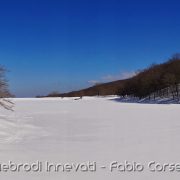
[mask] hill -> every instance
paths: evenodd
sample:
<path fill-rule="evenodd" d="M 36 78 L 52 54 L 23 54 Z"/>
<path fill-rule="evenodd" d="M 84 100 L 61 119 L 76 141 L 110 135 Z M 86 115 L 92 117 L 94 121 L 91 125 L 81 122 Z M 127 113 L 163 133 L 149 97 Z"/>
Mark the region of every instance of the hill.
<path fill-rule="evenodd" d="M 111 82 L 93 86 L 86 89 L 84 89 L 77 91 L 70 92 L 68 93 L 60 94 L 57 96 L 66 97 L 73 97 L 90 96 L 94 96 L 101 95 L 99 96 L 112 95 L 117 94 L 119 89 L 123 88 L 123 86 L 126 80 L 120 80 L 112 82 Z M 48 96 L 52 97 L 55 95 L 52 94 Z"/>
<path fill-rule="evenodd" d="M 173 94 L 179 96 L 180 71 L 180 55 L 177 54 L 171 58 L 166 62 L 165 63 L 152 65 L 149 67 L 145 69 L 140 71 L 138 74 L 133 77 L 128 79 L 115 81 L 101 84 L 90 87 L 89 88 L 62 94 L 54 93 L 48 95 L 47 97 L 74 97 L 87 96 L 91 96 L 102 95 L 100 96 L 109 95 L 118 95 L 122 96 L 129 95 L 136 97 L 142 98 L 147 96 L 153 93 L 168 87 L 170 87 Z"/>

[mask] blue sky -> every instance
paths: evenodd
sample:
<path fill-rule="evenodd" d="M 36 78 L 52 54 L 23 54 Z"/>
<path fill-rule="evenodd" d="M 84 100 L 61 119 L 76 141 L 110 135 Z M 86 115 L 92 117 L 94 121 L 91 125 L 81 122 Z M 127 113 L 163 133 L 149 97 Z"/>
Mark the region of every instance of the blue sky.
<path fill-rule="evenodd" d="M 180 10 L 180 2 L 172 0 L 171 1 L 153 0 L 149 1 L 135 0 L 60 0 L 26 0 L 28 1 L 20 0 L 13 1 L 8 0 L 0 2 L 0 64 L 4 65 L 9 71 L 8 76 L 11 91 L 19 97 L 29 97 L 41 94 L 42 95 L 46 94 L 52 91 L 58 91 L 62 92 L 74 90 L 92 85 L 88 82 L 112 80 L 125 77 L 132 74 L 137 70 L 145 67 L 153 63 L 160 63 L 165 61 L 172 55 L 180 51 Z"/>

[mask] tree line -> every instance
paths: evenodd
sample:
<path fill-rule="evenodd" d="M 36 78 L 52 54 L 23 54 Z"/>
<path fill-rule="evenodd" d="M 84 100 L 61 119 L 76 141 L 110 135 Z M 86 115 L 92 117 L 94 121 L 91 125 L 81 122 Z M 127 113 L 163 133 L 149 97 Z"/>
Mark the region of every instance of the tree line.
<path fill-rule="evenodd" d="M 130 96 L 137 97 L 140 99 L 147 97 L 152 98 L 152 94 L 154 95 L 154 99 L 158 94 L 160 96 L 172 94 L 173 98 L 178 97 L 179 97 L 179 93 L 180 75 L 180 55 L 178 54 L 176 55 L 175 55 L 171 58 L 165 63 L 156 65 L 152 65 L 148 68 L 145 69 L 141 71 L 135 76 L 132 78 L 126 80 L 123 86 L 119 89 L 117 94 L 121 96 Z"/>

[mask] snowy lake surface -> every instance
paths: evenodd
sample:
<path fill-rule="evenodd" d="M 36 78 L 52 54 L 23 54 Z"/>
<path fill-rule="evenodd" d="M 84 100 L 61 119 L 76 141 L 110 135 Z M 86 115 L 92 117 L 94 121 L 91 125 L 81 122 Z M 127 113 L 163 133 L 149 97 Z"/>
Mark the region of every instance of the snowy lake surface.
<path fill-rule="evenodd" d="M 121 103 L 116 101 L 116 97 L 108 97 L 104 98 L 92 97 L 86 97 L 81 100 L 74 100 L 74 98 L 70 98 L 18 99 L 13 99 L 15 106 L 13 112 L 5 110 L 1 108 L 0 113 L 0 179 L 7 180 L 97 180 L 158 180 L 179 180 L 180 175 L 180 171 L 170 172 L 168 168 L 163 172 L 151 172 L 148 166 L 149 162 L 154 161 L 161 164 L 168 163 L 180 163 L 180 105 L 166 104 L 151 104 Z M 96 172 L 84 172 L 80 171 L 76 172 L 72 169 L 72 172 L 46 172 L 44 162 L 59 164 L 80 164 L 90 162 L 96 162 Z M 43 164 L 43 170 L 40 172 L 26 172 L 22 170 L 21 172 L 2 171 L 2 163 L 8 164 L 11 161 L 17 164 L 33 163 L 38 161 Z M 131 163 L 135 162 L 143 165 L 145 169 L 141 172 L 124 172 L 120 171 L 114 167 L 113 172 L 110 171 L 111 163 L 116 161 L 122 165 L 126 161 Z"/>

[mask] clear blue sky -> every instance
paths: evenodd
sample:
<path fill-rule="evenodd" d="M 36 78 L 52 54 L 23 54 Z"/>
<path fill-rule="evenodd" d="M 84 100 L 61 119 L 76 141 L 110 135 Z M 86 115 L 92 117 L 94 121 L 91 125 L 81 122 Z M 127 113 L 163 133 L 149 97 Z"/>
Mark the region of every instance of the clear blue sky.
<path fill-rule="evenodd" d="M 5 0 L 0 2 L 0 64 L 4 65 L 9 71 L 8 76 L 11 91 L 16 95 L 21 97 L 30 96 L 34 96 L 40 94 L 46 94 L 52 91 L 57 90 L 62 92 L 89 86 L 88 81 L 93 80 L 101 80 L 108 75 L 116 77 L 123 72 L 131 72 L 145 67 L 153 63 L 159 63 L 164 61 L 173 54 L 180 51 L 180 1 L 153 0 L 149 1 L 141 0 L 60 0 Z"/>

